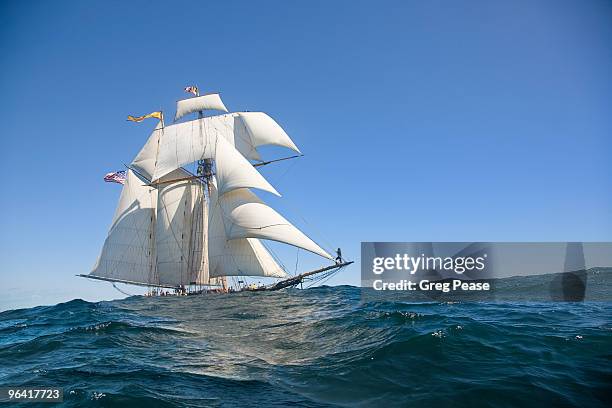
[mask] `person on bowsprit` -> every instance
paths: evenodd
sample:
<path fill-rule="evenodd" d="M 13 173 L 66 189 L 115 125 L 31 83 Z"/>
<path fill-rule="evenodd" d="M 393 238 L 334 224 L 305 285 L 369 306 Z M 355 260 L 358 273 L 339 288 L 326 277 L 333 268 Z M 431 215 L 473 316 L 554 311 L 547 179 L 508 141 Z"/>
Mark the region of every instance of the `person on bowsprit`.
<path fill-rule="evenodd" d="M 339 264 L 343 262 L 341 250 L 339 247 L 336 252 L 337 256 L 335 259 L 335 261 L 338 265 Z"/>

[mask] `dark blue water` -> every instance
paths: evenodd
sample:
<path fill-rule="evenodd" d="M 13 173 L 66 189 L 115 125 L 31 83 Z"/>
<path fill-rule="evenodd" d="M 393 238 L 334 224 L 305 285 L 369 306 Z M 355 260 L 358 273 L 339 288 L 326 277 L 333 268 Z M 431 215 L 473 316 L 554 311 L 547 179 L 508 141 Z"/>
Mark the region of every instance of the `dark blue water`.
<path fill-rule="evenodd" d="M 449 303 L 378 300 L 362 304 L 360 290 L 353 287 L 327 287 L 271 293 L 246 293 L 176 298 L 134 297 L 118 301 L 94 303 L 76 300 L 61 305 L 0 312 L 0 386 L 63 386 L 66 406 L 157 406 L 180 407 L 221 406 L 434 406 L 497 407 L 522 406 L 601 406 L 612 400 L 612 310 L 608 302 L 565 303 L 541 302 Z"/>

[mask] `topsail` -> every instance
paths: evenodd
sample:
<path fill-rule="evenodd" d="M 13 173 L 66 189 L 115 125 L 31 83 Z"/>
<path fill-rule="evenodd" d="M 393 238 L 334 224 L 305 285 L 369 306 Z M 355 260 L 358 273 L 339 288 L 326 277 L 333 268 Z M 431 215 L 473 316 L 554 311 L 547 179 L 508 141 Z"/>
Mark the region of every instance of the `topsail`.
<path fill-rule="evenodd" d="M 266 145 L 275 145 L 289 148 L 299 153 L 299 149 L 277 123 L 266 114 L 259 112 L 244 112 L 203 118 L 155 129 L 147 144 L 143 150 L 157 150 L 156 162 L 147 171 L 154 181 L 176 169 L 201 159 L 216 159 L 222 165 L 232 159 L 232 171 L 238 171 L 246 173 L 253 173 L 249 177 L 258 178 L 258 176 L 250 171 L 248 160 L 261 160 L 260 155 L 255 148 Z M 132 164 L 138 167 L 143 160 L 140 153 Z M 271 186 L 266 186 L 265 191 L 275 192 Z M 222 157 L 217 159 L 217 154 L 231 156 L 227 158 Z M 221 154 L 216 151 L 220 144 L 222 150 Z M 219 187 L 223 191 L 223 185 L 220 180 Z M 225 148 L 227 143 L 234 149 Z M 256 185 L 244 187 L 261 188 Z M 239 152 L 237 156 L 233 151 Z"/>
<path fill-rule="evenodd" d="M 218 110 L 228 112 L 220 97 L 220 95 L 216 93 L 211 93 L 193 98 L 177 101 L 177 109 L 175 117 L 175 121 L 190 113 L 207 110 Z"/>

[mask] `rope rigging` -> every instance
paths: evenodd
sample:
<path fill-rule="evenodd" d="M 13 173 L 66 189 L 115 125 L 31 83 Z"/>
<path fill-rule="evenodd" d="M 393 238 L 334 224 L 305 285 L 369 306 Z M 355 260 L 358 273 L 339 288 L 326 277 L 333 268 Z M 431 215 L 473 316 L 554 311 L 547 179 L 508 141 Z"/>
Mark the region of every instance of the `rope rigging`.
<path fill-rule="evenodd" d="M 312 283 L 306 287 L 307 289 L 315 285 L 316 284 L 322 285 L 326 282 L 342 268 L 338 268 L 333 270 L 332 270 L 323 274 L 319 275 L 309 279 L 307 280 Z"/>
<path fill-rule="evenodd" d="M 117 287 L 115 283 L 113 281 L 112 285 L 116 290 L 123 294 L 127 296 L 136 296 L 133 294 L 129 293 L 125 291 L 124 291 L 118 287 Z"/>

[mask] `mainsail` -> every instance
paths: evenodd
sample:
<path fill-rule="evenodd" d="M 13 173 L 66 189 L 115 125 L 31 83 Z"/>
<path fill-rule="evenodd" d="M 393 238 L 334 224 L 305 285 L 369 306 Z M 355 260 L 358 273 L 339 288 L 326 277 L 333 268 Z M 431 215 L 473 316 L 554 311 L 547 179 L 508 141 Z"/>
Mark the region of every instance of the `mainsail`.
<path fill-rule="evenodd" d="M 165 287 L 183 287 L 189 285 L 216 285 L 227 276 L 253 276 L 285 278 L 287 273 L 260 240 L 272 240 L 304 249 L 332 261 L 331 255 L 258 197 L 251 189 L 257 189 L 280 195 L 253 166 L 264 164 L 257 148 L 266 145 L 282 146 L 299 153 L 299 149 L 278 123 L 263 112 L 239 112 L 203 117 L 201 111 L 211 109 L 228 111 L 217 93 L 178 101 L 176 119 L 195 112 L 200 112 L 198 119 L 166 125 L 161 120 L 132 162 L 109 233 L 95 267 L 88 277 L 106 280 Z M 192 163 L 200 164 L 197 175 L 188 172 L 184 167 Z"/>
<path fill-rule="evenodd" d="M 161 285 L 184 285 L 194 280 L 189 269 L 189 263 L 191 255 L 192 222 L 195 199 L 194 183 L 186 180 L 176 182 L 160 184 L 157 191 L 158 195 L 156 214 L 155 242 L 156 246 L 156 273 L 157 283 Z M 180 168 L 162 178 L 169 180 L 185 177 L 188 173 Z"/>

